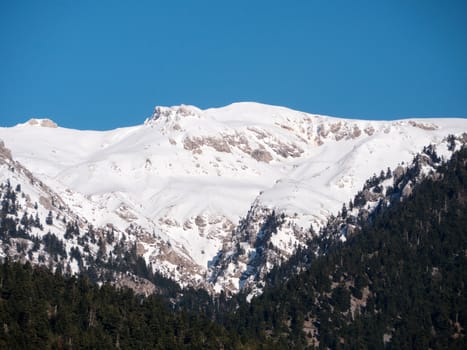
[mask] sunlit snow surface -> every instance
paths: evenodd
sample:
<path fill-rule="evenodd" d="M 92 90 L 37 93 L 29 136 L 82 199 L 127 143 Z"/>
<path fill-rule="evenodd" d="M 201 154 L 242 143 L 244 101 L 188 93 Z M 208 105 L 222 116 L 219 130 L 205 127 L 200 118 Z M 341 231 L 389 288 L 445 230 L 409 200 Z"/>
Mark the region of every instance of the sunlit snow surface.
<path fill-rule="evenodd" d="M 241 217 L 245 216 L 255 199 L 262 205 L 288 213 L 301 227 L 320 226 L 329 214 L 337 212 L 362 186 L 367 178 L 389 167 L 394 168 L 401 162 L 409 162 L 414 154 L 430 143 L 438 144 L 449 134 L 467 132 L 467 119 L 415 119 L 390 122 L 349 120 L 312 115 L 284 108 L 253 103 L 238 103 L 221 108 L 204 110 L 189 106 L 161 107 L 142 125 L 102 132 L 76 130 L 25 123 L 12 128 L 0 128 L 0 138 L 12 152 L 14 158 L 28 168 L 45 183 L 58 192 L 72 210 L 95 225 L 113 224 L 123 230 L 132 222 L 161 237 L 204 269 L 220 249 Z M 157 249 L 148 245 L 145 256 L 149 261 Z"/>

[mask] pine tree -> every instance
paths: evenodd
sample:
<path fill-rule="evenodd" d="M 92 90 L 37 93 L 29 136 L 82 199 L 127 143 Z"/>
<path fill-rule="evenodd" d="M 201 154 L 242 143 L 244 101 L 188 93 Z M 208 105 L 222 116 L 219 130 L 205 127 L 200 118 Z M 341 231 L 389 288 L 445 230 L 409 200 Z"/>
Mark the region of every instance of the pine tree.
<path fill-rule="evenodd" d="M 53 225 L 53 216 L 51 211 L 50 210 L 47 216 L 45 221 L 47 225 Z"/>

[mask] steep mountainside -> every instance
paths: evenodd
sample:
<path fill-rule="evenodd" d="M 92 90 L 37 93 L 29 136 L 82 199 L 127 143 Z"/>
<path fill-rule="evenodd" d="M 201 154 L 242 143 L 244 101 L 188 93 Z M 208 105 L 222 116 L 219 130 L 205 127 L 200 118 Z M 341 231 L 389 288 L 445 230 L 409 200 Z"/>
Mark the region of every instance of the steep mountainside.
<path fill-rule="evenodd" d="M 64 129 L 47 120 L 33 120 L 12 128 L 0 128 L 0 138 L 11 152 L 11 161 L 31 175 L 44 189 L 28 187 L 29 177 L 12 175 L 11 165 L 1 167 L 1 179 L 4 184 L 9 178 L 11 186 L 22 185 L 24 196 L 32 198 L 27 205 L 37 204 L 38 209 L 29 209 L 28 214 L 38 214 L 44 221 L 49 212 L 67 222 L 71 220 L 84 232 L 112 232 L 113 238 L 107 240 L 109 246 L 98 246 L 99 236 L 90 240 L 89 251 L 96 255 L 100 250 L 105 262 L 119 254 L 115 244 L 123 239 L 123 246 L 132 248 L 136 260 L 141 257 L 156 270 L 182 284 L 202 285 L 217 291 L 225 290 L 234 292 L 252 283 L 276 264 L 289 256 L 313 236 L 310 225 L 316 233 L 326 222 L 330 214 L 335 213 L 361 189 L 367 178 L 389 167 L 394 170 L 398 165 L 411 160 L 414 154 L 430 143 L 438 146 L 437 151 L 442 157 L 450 154 L 443 142 L 448 134 L 459 134 L 467 130 L 467 119 L 404 120 L 391 122 L 359 121 L 312 115 L 284 108 L 250 103 L 238 103 L 223 108 L 202 110 L 192 106 L 158 107 L 143 125 L 101 132 Z M 62 239 L 65 226 L 56 220 L 46 228 Z M 264 228 L 278 220 L 277 234 L 264 236 Z M 65 250 L 69 256 L 73 244 L 65 242 Z M 41 203 L 41 197 L 48 198 L 52 206 Z M 32 234 L 44 234 L 32 228 Z M 71 264 L 72 272 L 79 268 Z"/>
<path fill-rule="evenodd" d="M 83 275 L 64 278 L 58 273 L 52 274 L 48 269 L 13 263 L 5 259 L 0 266 L 0 348 L 63 348 L 133 349 L 137 348 L 216 349 L 466 349 L 467 307 L 465 288 L 467 281 L 467 135 L 461 138 L 448 137 L 448 146 L 453 155 L 447 163 L 443 162 L 432 146 L 425 147 L 409 165 L 368 179 L 360 192 L 320 230 L 320 234 L 296 251 L 290 259 L 266 274 L 263 295 L 252 299 L 243 292 L 227 300 L 224 293 L 212 297 L 202 290 L 185 289 L 174 294 L 145 296 L 135 295 L 130 289 L 117 289 L 108 284 L 96 286 Z M 15 194 L 22 198 L 22 189 L 7 184 L 1 188 L 8 194 L 2 203 L 2 212 L 22 209 L 17 205 Z M 270 214 L 262 228 L 262 236 L 275 235 L 286 216 Z"/>

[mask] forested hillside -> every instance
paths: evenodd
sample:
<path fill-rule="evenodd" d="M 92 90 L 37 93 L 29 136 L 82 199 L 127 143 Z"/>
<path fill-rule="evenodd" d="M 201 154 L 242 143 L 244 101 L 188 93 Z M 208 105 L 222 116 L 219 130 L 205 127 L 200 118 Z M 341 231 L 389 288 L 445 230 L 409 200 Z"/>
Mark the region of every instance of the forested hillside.
<path fill-rule="evenodd" d="M 174 312 L 162 298 L 156 295 L 145 297 L 135 295 L 131 289 L 118 290 L 114 287 L 109 285 L 98 286 L 90 282 L 86 277 L 64 278 L 60 275 L 51 273 L 44 268 L 32 268 L 30 264 L 23 265 L 6 261 L 0 268 L 0 349 L 7 349 L 159 349 L 207 349 L 234 348 L 235 340 L 223 328 L 199 314 L 178 312 Z"/>
<path fill-rule="evenodd" d="M 244 303 L 229 321 L 243 336 L 276 340 L 278 348 L 316 346 L 324 348 L 353 348 L 427 349 L 466 348 L 465 328 L 467 324 L 467 301 L 465 295 L 467 280 L 467 147 L 454 154 L 449 164 L 438 169 L 438 174 L 422 182 L 404 202 L 394 202 L 375 216 L 372 221 L 356 232 L 344 243 L 334 240 L 331 244 L 325 239 L 318 240 L 317 245 L 327 245 L 327 253 L 313 260 L 307 270 L 283 283 L 273 276 L 269 279 L 276 282 L 273 287 L 265 288 L 264 293 L 249 304 Z M 280 277 L 291 276 L 298 266 L 289 263 L 281 267 Z M 304 251 L 299 254 L 311 256 L 311 252 Z"/>

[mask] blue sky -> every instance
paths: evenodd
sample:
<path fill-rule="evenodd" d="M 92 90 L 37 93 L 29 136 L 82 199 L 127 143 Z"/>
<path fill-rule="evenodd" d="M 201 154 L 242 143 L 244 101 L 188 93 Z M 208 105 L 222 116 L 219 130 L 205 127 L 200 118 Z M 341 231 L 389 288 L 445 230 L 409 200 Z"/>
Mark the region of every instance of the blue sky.
<path fill-rule="evenodd" d="M 381 119 L 420 116 L 467 116 L 467 2 L 451 0 L 357 1 L 296 1 L 204 1 L 101 1 L 68 0 L 46 1 L 0 0 L 0 126 L 10 126 L 33 117 L 47 117 L 66 127 L 101 130 L 142 123 L 156 105 L 192 104 L 203 108 L 216 107 L 239 101 L 254 101 L 285 106 L 307 112 L 354 118 Z"/>

